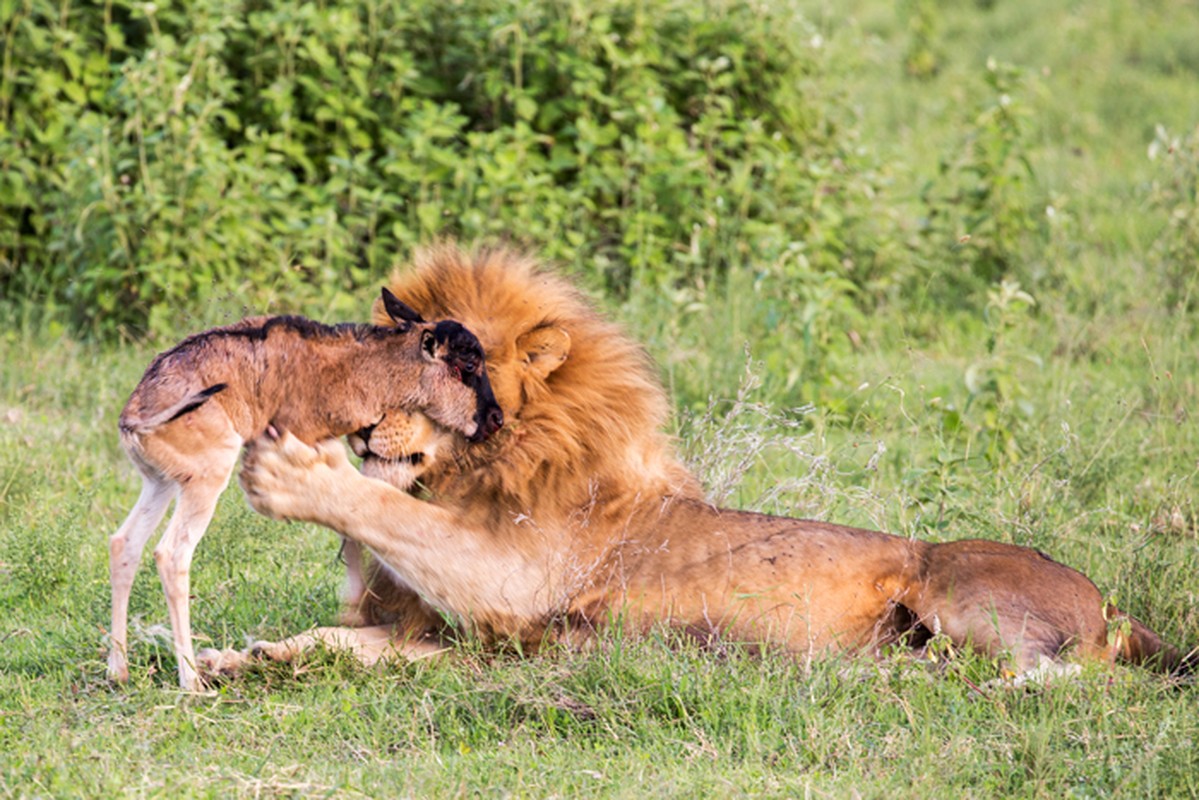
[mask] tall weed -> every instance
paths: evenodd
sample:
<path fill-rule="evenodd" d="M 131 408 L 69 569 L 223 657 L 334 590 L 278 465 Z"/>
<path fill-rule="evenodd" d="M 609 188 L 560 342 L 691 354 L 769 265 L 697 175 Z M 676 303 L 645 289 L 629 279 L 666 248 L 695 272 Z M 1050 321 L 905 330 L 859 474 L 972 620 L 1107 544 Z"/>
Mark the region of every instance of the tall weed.
<path fill-rule="evenodd" d="M 1024 257 L 1035 234 L 1040 232 L 1031 197 L 1034 173 L 1030 157 L 1028 111 L 1026 94 L 1037 90 L 1025 70 L 990 58 L 983 73 L 984 86 L 958 146 L 941 159 L 937 174 L 923 186 L 921 196 L 924 212 L 922 246 L 935 285 L 934 294 L 943 301 L 960 302 L 1005 277 L 1030 282 Z"/>

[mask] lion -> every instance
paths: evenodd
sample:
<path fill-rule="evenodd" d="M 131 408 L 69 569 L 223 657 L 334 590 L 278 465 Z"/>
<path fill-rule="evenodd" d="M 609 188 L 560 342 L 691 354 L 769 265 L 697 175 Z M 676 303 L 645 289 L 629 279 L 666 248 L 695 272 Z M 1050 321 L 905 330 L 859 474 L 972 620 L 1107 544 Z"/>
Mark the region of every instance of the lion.
<path fill-rule="evenodd" d="M 386 657 L 416 658 L 445 650 L 447 624 L 494 645 L 514 643 L 527 650 L 549 641 L 586 642 L 604 628 L 636 633 L 664 623 L 708 645 L 735 642 L 813 657 L 837 653 L 879 652 L 889 646 L 920 649 L 935 635 L 995 658 L 1017 673 L 1077 660 L 1126 661 L 1175 672 L 1193 663 L 1138 620 L 1114 607 L 1086 576 L 1036 550 L 983 539 L 934 543 L 830 523 L 720 508 L 708 503 L 701 482 L 683 465 L 664 429 L 671 407 L 650 359 L 618 326 L 602 317 L 571 283 L 524 254 L 501 248 L 466 251 L 446 242 L 417 253 L 413 268 L 396 273 L 389 288 L 425 316 L 458 318 L 483 344 L 494 393 L 508 424 L 488 441 L 472 446 L 438 433 L 436 458 L 402 454 L 421 465 L 420 485 L 409 493 L 412 470 L 401 470 L 395 486 L 355 471 L 339 442 L 305 445 L 286 435 L 252 443 L 241 478 L 249 502 L 267 516 L 316 522 L 366 546 L 377 563 L 357 611 L 364 628 L 321 628 L 279 643 L 261 643 L 256 653 L 287 660 L 318 642 L 349 649 L 367 663 Z M 390 468 L 365 438 L 366 473 L 386 478 Z"/>

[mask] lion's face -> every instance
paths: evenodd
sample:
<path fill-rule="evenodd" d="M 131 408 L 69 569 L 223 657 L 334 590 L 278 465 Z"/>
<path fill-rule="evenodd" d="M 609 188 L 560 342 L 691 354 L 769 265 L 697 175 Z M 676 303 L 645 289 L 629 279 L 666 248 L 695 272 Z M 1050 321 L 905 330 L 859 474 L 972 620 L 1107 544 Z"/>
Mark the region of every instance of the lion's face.
<path fill-rule="evenodd" d="M 422 413 L 409 413 L 399 410 L 393 410 L 374 426 L 359 431 L 348 436 L 347 440 L 354 453 L 364 459 L 362 471 L 365 475 L 383 480 L 399 488 L 408 489 L 425 472 L 443 450 L 453 445 L 453 434 L 435 423 Z"/>

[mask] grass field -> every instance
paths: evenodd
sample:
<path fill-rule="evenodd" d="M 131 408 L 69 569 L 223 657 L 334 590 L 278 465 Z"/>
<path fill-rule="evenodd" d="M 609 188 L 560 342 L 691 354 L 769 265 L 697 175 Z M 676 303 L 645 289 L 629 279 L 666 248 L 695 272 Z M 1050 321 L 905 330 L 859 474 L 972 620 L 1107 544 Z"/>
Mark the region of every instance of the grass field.
<path fill-rule="evenodd" d="M 679 443 L 724 503 L 944 540 L 979 536 L 1036 547 L 1083 571 L 1121 605 L 1177 644 L 1199 646 L 1199 320 L 1199 263 L 1163 259 L 1161 241 L 1171 213 L 1152 200 L 1166 151 L 1148 158 L 1157 127 L 1185 137 L 1199 120 L 1199 13 L 1188 3 L 946 3 L 933 9 L 930 44 L 919 48 L 911 21 L 932 4 L 912 3 L 802 4 L 822 42 L 849 65 L 837 86 L 860 111 L 863 145 L 885 155 L 893 213 L 902 218 L 974 117 L 988 58 L 1022 67 L 1033 82 L 1022 97 L 1031 193 L 1046 206 L 1047 245 L 1024 265 L 1025 287 L 993 285 L 990 299 L 948 310 L 931 301 L 936 292 L 896 292 L 866 314 L 791 305 L 748 275 L 674 296 L 650 289 L 596 301 L 647 344 L 677 402 Z M 119 690 L 104 680 L 103 636 L 108 617 L 106 540 L 136 498 L 137 478 L 116 444 L 116 415 L 161 340 L 116 346 L 84 343 L 41 329 L 8 298 L 11 318 L 0 333 L 0 797 L 378 796 L 1199 797 L 1199 691 L 1138 669 L 1088 667 L 1080 677 L 1022 690 L 989 685 L 997 666 L 966 654 L 932 664 L 899 658 L 803 661 L 696 652 L 665 634 L 642 642 L 609 641 L 590 653 L 548 653 L 529 659 L 471 651 L 461 658 L 367 671 L 327 654 L 296 668 L 267 666 L 199 697 L 179 694 L 160 587 L 148 561 L 133 590 L 133 681 Z M 334 533 L 272 522 L 251 513 L 235 487 L 224 498 L 193 566 L 193 626 L 201 642 L 229 647 L 331 621 L 341 574 Z M 240 317 L 240 307 L 180 309 L 179 331 Z M 922 79 L 906 75 L 904 64 L 926 50 L 937 68 Z M 788 325 L 787 314 L 815 320 L 806 327 Z"/>

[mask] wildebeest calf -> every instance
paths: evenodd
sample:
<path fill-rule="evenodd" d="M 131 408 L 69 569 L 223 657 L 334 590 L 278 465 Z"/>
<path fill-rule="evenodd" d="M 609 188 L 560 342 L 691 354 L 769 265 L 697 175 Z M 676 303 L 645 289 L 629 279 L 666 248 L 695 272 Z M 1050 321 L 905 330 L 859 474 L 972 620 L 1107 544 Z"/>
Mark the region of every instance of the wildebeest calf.
<path fill-rule="evenodd" d="M 167 601 L 182 689 L 192 691 L 199 685 L 189 619 L 189 571 L 193 553 L 234 470 L 242 443 L 270 428 L 286 430 L 308 443 L 348 434 L 379 422 L 389 410 L 420 411 L 441 425 L 477 441 L 487 437 L 504 423 L 486 373 L 481 345 L 472 333 L 453 320 L 428 323 L 384 288 L 383 302 L 396 327 L 347 324 L 328 326 L 297 316 L 258 317 L 193 335 L 155 358 L 119 416 L 121 443 L 143 478 L 141 497 L 110 541 L 112 620 L 108 673 L 113 680 L 128 680 L 127 623 L 130 588 L 144 547 L 174 498 L 177 507 L 154 553 Z"/>

